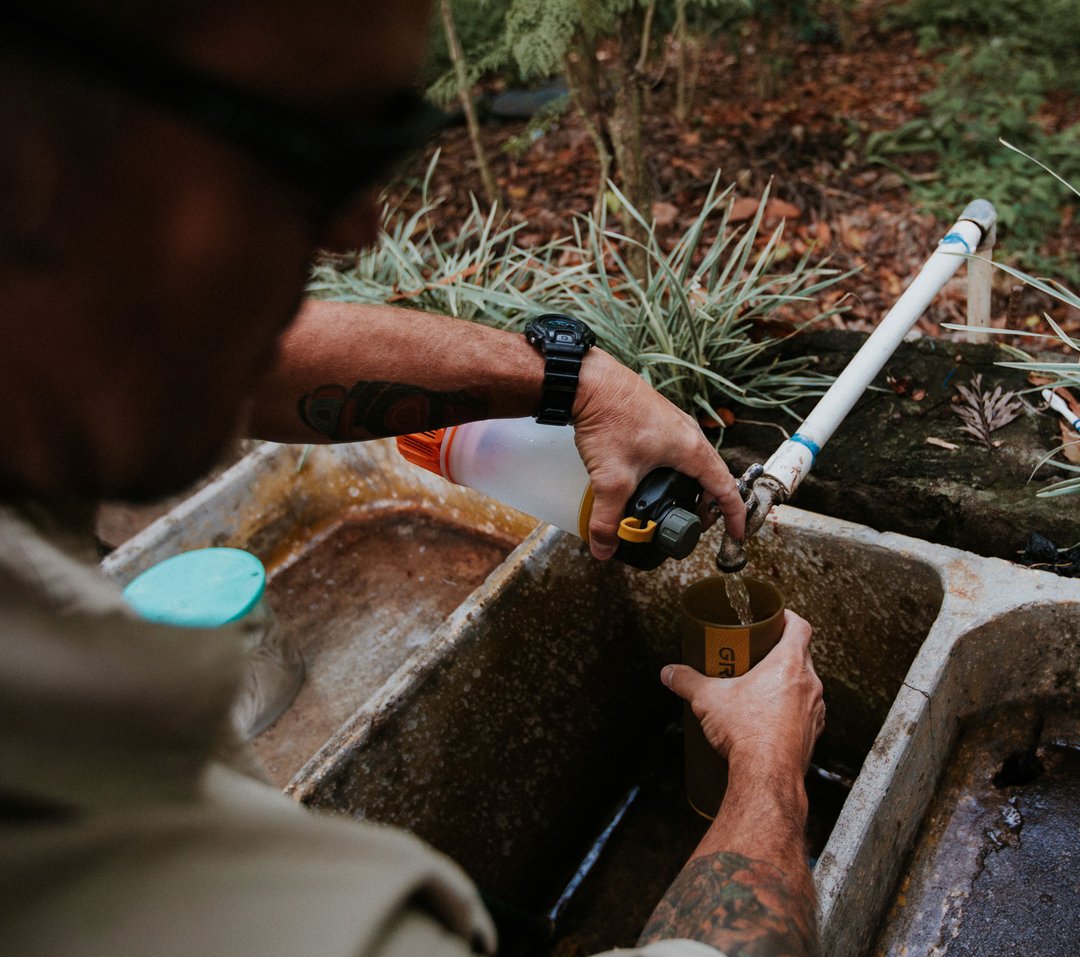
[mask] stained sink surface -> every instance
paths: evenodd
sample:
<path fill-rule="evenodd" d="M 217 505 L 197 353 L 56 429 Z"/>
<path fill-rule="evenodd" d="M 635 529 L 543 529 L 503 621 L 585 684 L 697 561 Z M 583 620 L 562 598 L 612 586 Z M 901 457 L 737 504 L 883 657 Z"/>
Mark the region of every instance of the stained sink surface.
<path fill-rule="evenodd" d="M 712 573 L 715 549 L 701 548 L 686 560 L 646 574 L 588 558 L 580 542 L 552 533 L 533 540 L 502 566 L 499 588 L 456 620 L 455 629 L 410 676 L 409 685 L 364 707 L 288 787 L 291 793 L 310 804 L 408 828 L 459 862 L 476 882 L 499 918 L 505 942 L 502 956 L 584 954 L 634 943 L 649 915 L 708 826 L 685 802 L 680 701 L 659 683 L 660 667 L 679 658 L 678 597 L 686 584 Z M 762 532 L 751 544 L 751 566 L 779 583 L 790 606 L 819 621 L 814 650 L 829 706 L 829 731 L 820 741 L 814 761 L 828 772 L 810 777 L 812 857 L 822 853 L 851 785 L 942 602 L 940 581 L 930 568 L 869 544 L 851 561 L 852 544 L 809 525 Z M 595 850 L 593 869 L 563 898 Z M 604 834 L 622 809 L 622 817 L 604 842 Z"/>
<path fill-rule="evenodd" d="M 945 778 L 926 817 L 914 853 L 874 953 L 880 955 L 948 955 L 952 957 L 998 957 L 1005 954 L 1030 954 L 1042 957 L 1072 957 L 1080 951 L 1080 714 L 1026 706 L 1007 709 L 969 725 L 961 737 Z"/>
<path fill-rule="evenodd" d="M 284 554 L 269 566 L 267 600 L 305 658 L 307 677 L 292 707 L 270 728 L 254 740 L 255 749 L 274 782 L 283 787 L 296 772 L 413 651 L 423 646 L 442 622 L 516 546 L 517 540 L 460 525 L 418 506 L 353 511 L 332 520 L 299 543 L 281 547 Z"/>
<path fill-rule="evenodd" d="M 560 957 L 593 954 L 616 946 L 633 946 L 655 907 L 701 839 L 709 823 L 687 802 L 683 779 L 682 721 L 676 720 L 642 742 L 637 772 L 609 792 L 609 805 L 595 823 L 596 840 L 575 847 L 557 839 L 551 842 L 552 855 L 562 855 L 561 868 L 552 869 L 538 882 L 531 897 L 517 901 L 535 914 L 533 921 L 524 921 L 495 907 L 503 942 L 499 957 Z M 811 864 L 823 848 L 851 785 L 813 766 L 807 777 L 809 808 L 807 848 Z M 546 940 L 541 934 L 542 922 L 537 917 L 550 921 Z"/>

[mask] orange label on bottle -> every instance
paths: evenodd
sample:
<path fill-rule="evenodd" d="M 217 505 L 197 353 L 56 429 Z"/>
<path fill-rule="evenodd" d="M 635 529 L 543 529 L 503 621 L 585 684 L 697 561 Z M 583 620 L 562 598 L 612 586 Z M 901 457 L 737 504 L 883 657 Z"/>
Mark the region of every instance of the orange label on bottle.
<path fill-rule="evenodd" d="M 743 675 L 750 669 L 750 629 L 722 629 L 705 626 L 705 672 L 706 676 L 728 678 Z"/>

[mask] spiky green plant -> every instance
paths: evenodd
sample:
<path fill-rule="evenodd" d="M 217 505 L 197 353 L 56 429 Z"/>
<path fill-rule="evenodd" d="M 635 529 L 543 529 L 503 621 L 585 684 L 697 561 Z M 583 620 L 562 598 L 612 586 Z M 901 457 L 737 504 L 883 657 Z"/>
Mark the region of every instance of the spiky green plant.
<path fill-rule="evenodd" d="M 411 215 L 402 205 L 384 206 L 379 243 L 348 258 L 324 258 L 315 264 L 307 289 L 313 298 L 362 303 L 388 303 L 500 326 L 510 326 L 525 304 L 534 305 L 522 290 L 532 290 L 531 295 L 541 298 L 550 275 L 550 247 L 528 250 L 516 244 L 516 235 L 525 223 L 513 224 L 494 206 L 484 211 L 473 196 L 470 212 L 451 239 L 440 239 L 436 230 L 437 214 L 441 201 L 430 196 L 430 184 L 439 159 L 438 152 L 432 157 L 422 184 L 419 206 Z"/>
<path fill-rule="evenodd" d="M 591 324 L 601 345 L 683 409 L 721 421 L 720 406 L 780 407 L 788 411 L 797 400 L 821 394 L 832 379 L 812 370 L 813 358 L 783 359 L 776 354 L 780 339 L 757 335 L 759 323 L 794 306 L 805 308 L 814 296 L 844 277 L 835 270 L 812 265 L 806 256 L 781 272 L 777 258 L 783 227 L 778 225 L 757 249 L 767 192 L 753 221 L 739 229 L 729 223 L 731 190 L 721 190 L 715 181 L 697 216 L 669 252 L 664 250 L 654 227 L 612 186 L 623 216 L 634 216 L 645 229 L 645 273 L 631 272 L 624 254 L 631 241 L 590 214 L 579 218 L 573 236 L 535 248 L 523 248 L 515 240 L 524 224 L 510 225 L 494 208 L 485 212 L 476 203 L 454 238 L 439 240 L 434 223 L 438 202 L 427 193 L 433 159 L 417 211 L 409 215 L 400 207 L 388 208 L 380 243 L 346 261 L 327 259 L 316 266 L 308 290 L 314 297 L 356 302 L 393 303 L 510 329 L 520 329 L 529 318 L 541 312 L 570 312 Z"/>
<path fill-rule="evenodd" d="M 812 360 L 778 358 L 778 339 L 753 335 L 759 323 L 791 307 L 813 301 L 814 296 L 843 278 L 836 270 L 811 265 L 807 254 L 792 267 L 779 272 L 777 257 L 784 225 L 776 226 L 760 249 L 756 248 L 769 191 L 763 196 L 755 216 L 744 229 L 734 228 L 730 221 L 732 188 L 721 190 L 716 179 L 699 212 L 669 252 L 664 249 L 654 226 L 613 187 L 623 215 L 636 219 L 645 231 L 645 273 L 640 275 L 630 268 L 625 252 L 634 241 L 606 227 L 604 210 L 599 219 L 590 215 L 578 219 L 573 240 L 562 245 L 563 252 L 587 265 L 585 272 L 556 274 L 546 294 L 550 307 L 579 316 L 595 330 L 604 347 L 683 409 L 721 421 L 717 406 L 732 403 L 753 407 L 780 407 L 794 415 L 790 405 L 800 399 L 821 394 L 832 379 L 811 370 Z"/>
<path fill-rule="evenodd" d="M 1049 385 L 1034 386 L 1031 391 L 1062 387 L 1080 390 L 1080 361 L 1066 362 L 1056 362 L 1024 357 L 1016 361 L 998 363 L 1003 366 L 1020 369 L 1050 379 Z M 1080 296 L 1055 281 L 1035 277 L 1013 267 L 1002 264 L 1001 268 L 1015 278 L 1025 283 L 1076 310 L 1080 310 Z M 991 330 L 995 332 L 1063 343 L 1074 352 L 1080 354 L 1080 340 L 1069 335 L 1047 313 L 1043 317 L 1052 330 L 1052 334 L 1012 330 Z M 1067 472 L 1074 473 L 1074 477 L 1054 483 L 1039 490 L 1036 495 L 1048 497 L 1080 493 L 1080 466 L 1067 461 L 1055 461 L 1055 466 Z M 1057 447 L 1039 461 L 1036 470 L 1064 449 L 1063 445 Z"/>

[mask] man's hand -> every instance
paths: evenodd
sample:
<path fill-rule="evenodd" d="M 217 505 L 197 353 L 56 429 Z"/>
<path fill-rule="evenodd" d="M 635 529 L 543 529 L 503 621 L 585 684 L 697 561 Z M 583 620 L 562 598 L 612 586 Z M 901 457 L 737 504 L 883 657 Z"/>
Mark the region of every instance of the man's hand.
<path fill-rule="evenodd" d="M 809 650 L 811 628 L 805 620 L 789 610 L 785 612 L 785 627 L 779 642 L 762 661 L 743 676 L 731 679 L 709 678 L 687 666 L 670 664 L 662 672 L 662 682 L 690 704 L 713 748 L 735 765 L 770 766 L 802 777 L 807 769 L 815 741 L 824 727 L 825 713 L 821 682 L 815 672 Z"/>
<path fill-rule="evenodd" d="M 766 658 L 745 675 L 734 679 L 709 678 L 685 666 L 667 666 L 662 673 L 662 682 L 690 703 L 713 746 L 729 760 L 727 789 L 717 817 L 651 917 L 638 943 L 684 937 L 705 942 L 731 957 L 782 955 L 813 957 L 818 953 L 813 886 L 803 845 L 807 808 L 803 779 L 813 745 L 824 724 L 822 689 L 809 656 L 810 626 L 788 610 L 782 639 Z"/>
<path fill-rule="evenodd" d="M 700 515 L 706 528 L 715 518 L 708 506 L 716 501 L 729 533 L 741 540 L 745 530 L 745 509 L 732 476 L 693 418 L 654 391 L 642 378 L 598 348 L 591 349 L 583 363 L 577 399 L 573 410 L 577 449 L 589 473 L 595 496 L 589 531 L 592 554 L 602 560 L 614 554 L 618 544 L 617 530 L 627 503 L 643 477 L 657 467 L 670 467 L 698 481 L 703 489 Z"/>

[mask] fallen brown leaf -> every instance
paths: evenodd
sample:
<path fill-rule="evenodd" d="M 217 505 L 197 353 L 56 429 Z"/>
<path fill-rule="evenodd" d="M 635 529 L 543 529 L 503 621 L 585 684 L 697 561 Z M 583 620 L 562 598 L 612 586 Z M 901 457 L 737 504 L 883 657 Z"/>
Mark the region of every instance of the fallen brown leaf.
<path fill-rule="evenodd" d="M 908 375 L 899 376 L 887 375 L 886 382 L 896 394 L 902 396 L 908 394 L 912 383 L 912 377 Z"/>
<path fill-rule="evenodd" d="M 1063 446 L 1061 451 L 1066 460 L 1073 464 L 1080 464 L 1080 439 L 1070 426 L 1063 421 L 1059 421 L 1059 428 Z"/>
<path fill-rule="evenodd" d="M 960 447 L 955 444 L 939 438 L 930 436 L 925 438 L 925 443 L 931 445 L 943 448 L 952 451 L 956 450 Z"/>
<path fill-rule="evenodd" d="M 841 220 L 839 227 L 839 236 L 842 243 L 850 249 L 856 252 L 863 252 L 866 242 L 866 232 L 856 227 L 847 221 L 846 217 Z"/>
<path fill-rule="evenodd" d="M 765 220 L 774 220 L 785 219 L 790 220 L 797 219 L 802 216 L 802 211 L 792 203 L 774 197 L 767 200 L 765 211 Z"/>
<path fill-rule="evenodd" d="M 759 202 L 756 198 L 748 197 L 737 197 L 732 201 L 731 210 L 729 217 L 729 222 L 738 222 L 747 220 L 753 217 L 756 213 L 758 208 Z"/>
<path fill-rule="evenodd" d="M 724 407 L 715 410 L 720 420 L 719 422 L 709 416 L 705 415 L 699 416 L 698 421 L 703 428 L 718 428 L 721 424 L 725 427 L 729 427 L 735 424 L 737 417 L 733 411 Z"/>
<path fill-rule="evenodd" d="M 676 221 L 679 215 L 679 209 L 672 203 L 663 201 L 653 202 L 651 209 L 653 218 L 656 225 L 661 226 L 670 226 Z"/>

